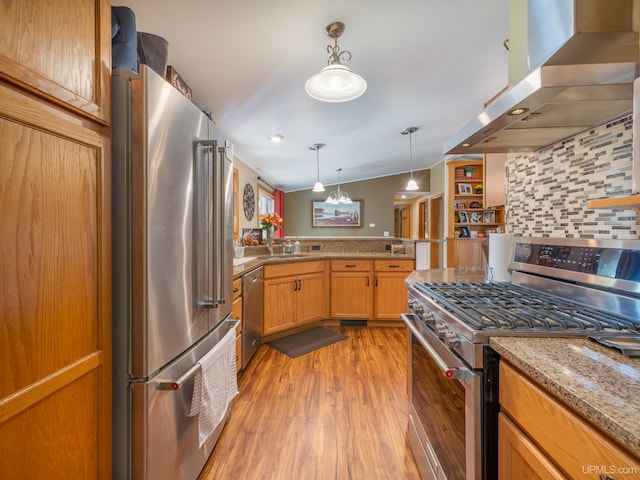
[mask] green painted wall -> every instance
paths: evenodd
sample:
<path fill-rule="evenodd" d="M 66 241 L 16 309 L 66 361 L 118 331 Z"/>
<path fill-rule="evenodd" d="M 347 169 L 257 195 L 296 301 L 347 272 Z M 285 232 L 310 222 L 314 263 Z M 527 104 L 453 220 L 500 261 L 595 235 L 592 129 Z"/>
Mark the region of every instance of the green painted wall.
<path fill-rule="evenodd" d="M 363 215 L 361 228 L 315 228 L 311 227 L 312 200 L 324 200 L 329 192 L 336 189 L 337 185 L 325 186 L 325 193 L 315 193 L 310 190 L 285 193 L 285 223 L 284 232 L 286 236 L 316 237 L 323 236 L 351 236 L 380 237 L 384 236 L 384 232 L 389 232 L 389 236 L 393 236 L 394 230 L 394 193 L 404 191 L 409 178 L 408 173 L 349 183 L 341 184 L 341 189 L 349 193 L 350 197 L 354 200 L 358 199 L 363 201 Z M 421 190 L 430 191 L 430 170 L 421 170 L 414 172 L 414 177 Z"/>
<path fill-rule="evenodd" d="M 444 193 L 445 181 L 446 166 L 446 162 L 444 160 L 439 163 L 431 168 L 430 173 L 430 185 L 431 187 L 429 192 L 430 196 L 432 196 Z"/>

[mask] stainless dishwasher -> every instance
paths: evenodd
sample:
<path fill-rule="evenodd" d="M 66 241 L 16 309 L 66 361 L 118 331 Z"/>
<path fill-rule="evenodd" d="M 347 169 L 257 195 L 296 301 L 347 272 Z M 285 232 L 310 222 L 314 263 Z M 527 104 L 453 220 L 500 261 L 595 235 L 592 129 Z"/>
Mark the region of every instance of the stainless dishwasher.
<path fill-rule="evenodd" d="M 243 314 L 242 347 L 242 368 L 245 368 L 261 343 L 263 318 L 263 267 L 259 267 L 242 276 Z"/>

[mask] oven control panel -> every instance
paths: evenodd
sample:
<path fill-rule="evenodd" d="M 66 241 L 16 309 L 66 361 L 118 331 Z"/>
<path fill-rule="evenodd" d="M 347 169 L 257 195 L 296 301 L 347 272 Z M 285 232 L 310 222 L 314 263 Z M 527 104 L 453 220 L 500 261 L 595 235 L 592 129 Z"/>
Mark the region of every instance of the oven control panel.
<path fill-rule="evenodd" d="M 612 248 L 593 245 L 580 245 L 545 243 L 531 243 L 527 241 L 520 241 L 516 239 L 513 261 L 522 264 L 548 268 L 570 272 L 575 272 L 613 279 L 632 281 L 636 282 L 640 281 L 640 244 L 638 249 Z"/>

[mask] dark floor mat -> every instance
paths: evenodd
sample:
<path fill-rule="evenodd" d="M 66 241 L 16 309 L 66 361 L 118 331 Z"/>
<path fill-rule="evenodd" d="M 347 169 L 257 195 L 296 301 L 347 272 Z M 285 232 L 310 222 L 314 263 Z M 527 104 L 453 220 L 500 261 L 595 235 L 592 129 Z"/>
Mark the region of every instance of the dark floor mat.
<path fill-rule="evenodd" d="M 284 337 L 267 343 L 267 345 L 280 351 L 290 357 L 295 358 L 323 347 L 348 338 L 348 336 L 338 332 L 333 331 L 323 327 L 318 327 L 312 329 Z"/>

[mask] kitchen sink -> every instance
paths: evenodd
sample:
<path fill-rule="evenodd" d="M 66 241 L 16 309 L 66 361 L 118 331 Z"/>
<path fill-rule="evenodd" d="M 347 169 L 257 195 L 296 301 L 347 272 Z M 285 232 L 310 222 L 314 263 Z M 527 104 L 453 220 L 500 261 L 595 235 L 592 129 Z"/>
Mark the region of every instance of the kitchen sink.
<path fill-rule="evenodd" d="M 238 258 L 233 258 L 233 266 L 239 266 L 256 259 L 258 257 L 242 257 Z"/>

